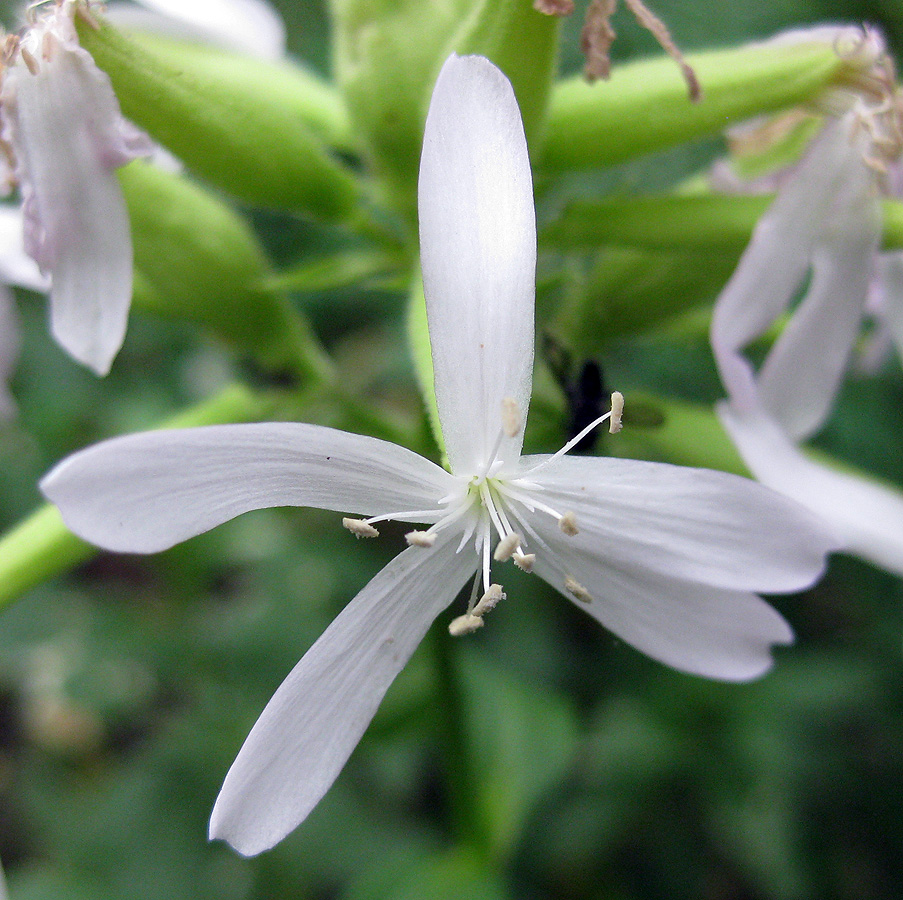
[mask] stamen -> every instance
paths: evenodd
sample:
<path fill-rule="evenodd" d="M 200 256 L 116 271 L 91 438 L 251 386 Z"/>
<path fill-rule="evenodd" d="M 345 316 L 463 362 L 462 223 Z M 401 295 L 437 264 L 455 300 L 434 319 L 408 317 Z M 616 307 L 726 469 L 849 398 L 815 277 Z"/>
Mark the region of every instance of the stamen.
<path fill-rule="evenodd" d="M 576 599 L 582 603 L 589 604 L 593 603 L 593 598 L 587 590 L 583 586 L 570 576 L 566 576 L 564 585 L 566 590 Z"/>
<path fill-rule="evenodd" d="M 514 553 L 520 545 L 522 539 L 520 535 L 515 533 L 511 533 L 501 540 L 500 540 L 493 555 L 494 560 L 500 562 L 504 562 L 511 558 Z"/>
<path fill-rule="evenodd" d="M 437 534 L 426 531 L 416 531 L 416 530 L 406 534 L 405 537 L 408 545 L 426 548 L 432 547 L 436 540 Z"/>
<path fill-rule="evenodd" d="M 620 392 L 614 391 L 611 396 L 611 414 L 609 425 L 610 425 L 609 432 L 613 434 L 619 433 L 622 429 L 622 418 L 624 407 L 624 397 Z"/>
<path fill-rule="evenodd" d="M 516 566 L 523 571 L 528 573 L 532 572 L 536 558 L 535 554 L 523 554 L 516 552 L 513 555 L 513 560 Z"/>
<path fill-rule="evenodd" d="M 519 407 L 515 399 L 509 397 L 502 400 L 502 422 L 505 435 L 510 438 L 517 436 L 521 430 L 523 422 Z"/>
<path fill-rule="evenodd" d="M 342 525 L 358 538 L 371 538 L 380 536 L 378 530 L 364 520 L 349 518 L 342 518 Z"/>
<path fill-rule="evenodd" d="M 560 529 L 565 535 L 573 537 L 579 533 L 579 529 L 577 525 L 576 517 L 573 511 L 569 511 L 559 518 L 558 523 Z"/>
<path fill-rule="evenodd" d="M 53 32 L 48 31 L 43 34 L 41 55 L 45 61 L 50 61 L 53 57 L 59 45 L 58 40 Z"/>
<path fill-rule="evenodd" d="M 465 614 L 452 620 L 449 626 L 449 633 L 453 636 L 458 637 L 472 633 L 483 626 L 483 619 L 479 616 L 469 614 Z"/>
<path fill-rule="evenodd" d="M 494 608 L 498 602 L 506 598 L 506 595 L 499 584 L 492 584 L 488 590 L 483 595 L 472 611 L 471 615 L 475 617 L 481 617 Z"/>

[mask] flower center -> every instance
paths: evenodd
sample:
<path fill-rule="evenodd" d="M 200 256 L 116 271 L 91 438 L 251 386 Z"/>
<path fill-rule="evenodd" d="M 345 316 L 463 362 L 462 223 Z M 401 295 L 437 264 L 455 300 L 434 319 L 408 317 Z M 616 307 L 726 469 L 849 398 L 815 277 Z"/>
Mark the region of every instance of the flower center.
<path fill-rule="evenodd" d="M 532 572 L 536 557 L 533 548 L 548 551 L 548 547 L 530 524 L 529 518 L 541 514 L 551 516 L 565 535 L 574 536 L 580 532 L 574 512 L 557 510 L 541 499 L 543 488 L 531 476 L 567 452 L 603 421 L 609 421 L 611 434 L 620 431 L 624 397 L 617 392 L 612 395 L 612 409 L 589 425 L 557 452 L 530 469 L 512 474 L 503 471 L 504 461 L 497 457 L 503 435 L 516 436 L 523 424 L 514 401 L 504 401 L 502 412 L 502 427 L 490 457 L 479 473 L 457 477 L 458 485 L 452 493 L 438 500 L 436 509 L 391 513 L 362 520 L 345 518 L 342 524 L 358 537 L 378 537 L 375 524 L 382 521 L 435 521 L 425 530 L 415 530 L 405 535 L 409 546 L 431 548 L 441 532 L 454 528 L 460 531 L 459 554 L 472 540 L 479 562 L 466 612 L 452 621 L 449 631 L 454 635 L 468 634 L 483 625 L 483 616 L 505 597 L 501 585 L 491 581 L 492 561 L 502 563 L 511 560 L 524 571 Z M 574 581 L 573 596 L 583 600 L 587 592 Z"/>

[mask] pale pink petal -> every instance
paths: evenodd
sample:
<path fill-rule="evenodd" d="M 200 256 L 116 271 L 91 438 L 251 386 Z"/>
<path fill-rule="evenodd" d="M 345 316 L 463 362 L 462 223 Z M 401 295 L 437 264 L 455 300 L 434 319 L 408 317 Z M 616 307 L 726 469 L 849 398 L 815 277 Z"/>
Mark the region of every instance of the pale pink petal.
<path fill-rule="evenodd" d="M 878 249 L 881 233 L 880 209 L 874 189 L 874 175 L 860 160 L 849 165 L 845 180 L 838 190 L 831 216 L 812 258 L 812 274 L 808 291 L 766 358 L 759 372 L 758 383 L 761 402 L 794 440 L 803 440 L 819 430 L 830 411 L 861 326 L 872 273 L 873 260 Z"/>
<path fill-rule="evenodd" d="M 529 403 L 532 378 L 536 237 L 530 164 L 518 106 L 509 81 L 484 57 L 451 57 L 446 62 L 436 83 L 427 119 L 419 183 L 421 256 L 439 414 L 446 448 L 453 472 L 476 472 L 489 463 L 493 446 L 503 431 L 502 402 L 510 397 L 524 419 Z M 520 451 L 523 436 L 504 437 L 498 458 L 514 464 Z"/>
<path fill-rule="evenodd" d="M 745 406 L 755 403 L 754 391 L 746 367 L 737 362 L 738 352 L 763 333 L 791 302 L 808 272 L 812 255 L 830 218 L 837 193 L 841 189 L 850 167 L 861 168 L 861 150 L 849 142 L 848 121 L 831 121 L 813 142 L 806 156 L 758 223 L 736 270 L 716 302 L 712 317 L 711 340 L 724 384 L 735 403 Z"/>
<path fill-rule="evenodd" d="M 3 136 L 14 148 L 25 213 L 25 249 L 51 277 L 51 325 L 54 336 L 67 351 L 100 374 L 105 374 L 122 342 L 131 297 L 132 253 L 127 213 L 114 169 L 151 147 L 134 128 L 123 123 L 108 77 L 97 68 L 90 56 L 76 44 L 70 5 L 56 9 L 23 39 L 23 52 L 30 53 L 38 72 L 33 74 L 20 58 L 5 71 L 2 88 Z"/>
<path fill-rule="evenodd" d="M 22 209 L 19 205 L 3 204 L 0 208 L 0 282 L 40 292 L 48 292 L 50 287 L 50 279 L 41 273 L 37 264 L 24 250 L 24 225 Z"/>
<path fill-rule="evenodd" d="M 837 544 L 817 517 L 779 494 L 745 478 L 721 472 L 649 462 L 593 457 L 563 456 L 538 471 L 533 479 L 541 488 L 536 498 L 560 512 L 573 511 L 580 532 L 566 541 L 567 547 L 620 569 L 641 572 L 646 570 L 688 581 L 696 581 L 720 588 L 778 593 L 799 590 L 811 585 L 823 572 L 826 554 Z M 539 514 L 530 520 L 544 540 L 561 539 L 556 520 Z M 526 466 L 541 458 L 524 458 Z"/>
<path fill-rule="evenodd" d="M 57 465 L 40 483 L 44 494 L 59 507 L 66 525 L 82 538 L 111 550 L 148 553 L 165 549 L 248 511 L 273 506 L 310 506 L 369 516 L 437 509 L 436 515 L 409 516 L 408 521 L 431 522 L 438 518 L 438 499 L 451 491 L 456 482 L 446 471 L 409 450 L 387 442 L 319 426 L 295 423 L 267 423 L 149 432 L 112 439 L 76 453 Z"/>
<path fill-rule="evenodd" d="M 210 820 L 210 838 L 223 838 L 246 857 L 272 847 L 303 821 L 334 781 L 368 725 L 390 684 L 410 657 L 436 616 L 449 605 L 476 567 L 471 553 L 456 553 L 457 537 L 450 534 L 428 549 L 411 547 L 390 562 L 332 623 L 285 680 L 262 713 L 228 773 Z"/>
<path fill-rule="evenodd" d="M 741 412 L 724 402 L 716 407 L 721 420 L 748 467 L 761 482 L 806 506 L 823 520 L 837 534 L 841 548 L 903 576 L 903 493 L 864 478 L 832 469 L 809 458 L 787 438 L 775 421 L 762 408 Z"/>

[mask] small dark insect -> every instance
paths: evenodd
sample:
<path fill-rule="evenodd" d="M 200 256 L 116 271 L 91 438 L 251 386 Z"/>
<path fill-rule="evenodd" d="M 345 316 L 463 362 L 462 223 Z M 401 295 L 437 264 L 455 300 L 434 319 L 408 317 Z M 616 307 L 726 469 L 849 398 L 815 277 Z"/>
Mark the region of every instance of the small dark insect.
<path fill-rule="evenodd" d="M 585 427 L 607 412 L 610 407 L 610 394 L 605 385 L 601 366 L 592 358 L 576 366 L 569 351 L 551 336 L 546 334 L 543 341 L 546 359 L 567 400 L 568 407 L 567 438 L 573 438 Z M 571 452 L 581 454 L 589 454 L 594 452 L 600 429 L 594 429 L 575 445 Z"/>

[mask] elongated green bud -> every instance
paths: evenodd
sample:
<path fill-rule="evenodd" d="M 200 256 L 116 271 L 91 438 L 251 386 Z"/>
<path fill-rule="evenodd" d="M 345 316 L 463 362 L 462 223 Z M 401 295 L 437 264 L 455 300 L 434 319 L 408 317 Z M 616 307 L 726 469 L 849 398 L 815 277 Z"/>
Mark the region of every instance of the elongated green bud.
<path fill-rule="evenodd" d="M 238 349 L 253 354 L 263 367 L 278 371 L 288 369 L 304 380 L 319 380 L 328 376 L 329 364 L 307 331 L 306 325 L 282 293 L 265 287 L 264 281 L 272 272 L 252 230 L 232 208 L 190 180 L 139 161 L 118 171 L 131 222 L 137 283 L 134 303 L 159 314 L 195 321 Z"/>
<path fill-rule="evenodd" d="M 717 135 L 730 126 L 754 116 L 820 100 L 830 88 L 855 85 L 875 63 L 869 36 L 855 29 L 838 27 L 796 32 L 773 41 L 732 49 L 691 54 L 686 57 L 702 85 L 703 99 L 697 104 L 688 99 L 685 82 L 671 60 L 664 56 L 613 67 L 610 81 L 588 84 L 579 76 L 558 83 L 552 94 L 545 142 L 539 165 L 549 171 L 610 165 L 694 139 Z"/>
<path fill-rule="evenodd" d="M 732 196 L 706 194 L 687 196 L 663 196 L 591 201 L 576 201 L 565 208 L 564 212 L 540 233 L 542 247 L 564 251 L 596 248 L 607 245 L 674 251 L 740 251 L 749 241 L 758 220 L 774 199 L 772 195 Z M 883 249 L 903 249 L 903 202 L 886 198 L 882 203 L 884 222 Z"/>
<path fill-rule="evenodd" d="M 325 146 L 294 104 L 285 102 L 286 82 L 275 77 L 276 67 L 261 68 L 256 78 L 241 78 L 228 73 L 236 60 L 233 54 L 210 50 L 201 53 L 190 49 L 183 53 L 172 43 L 127 35 L 102 22 L 97 29 L 79 19 L 77 23 L 81 43 L 110 78 L 124 114 L 178 156 L 190 169 L 217 186 L 252 204 L 298 212 L 329 222 L 355 222 L 359 217 L 360 187 L 354 176 L 329 155 Z M 322 120 L 324 94 L 310 95 L 311 107 L 319 106 Z M 238 73 L 255 65 L 251 60 L 241 59 Z M 271 77 L 275 83 L 272 91 L 265 86 Z M 335 120 L 327 129 L 340 127 Z"/>

